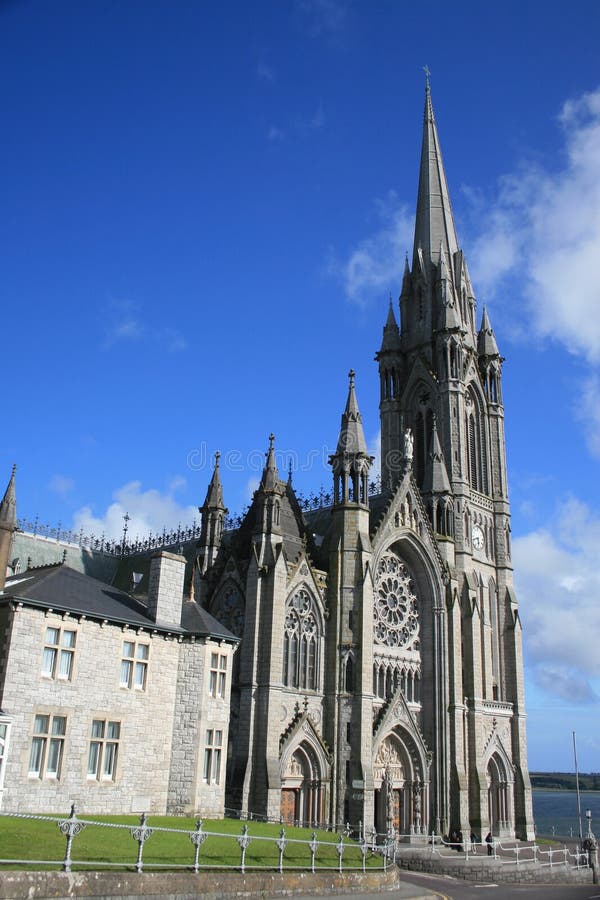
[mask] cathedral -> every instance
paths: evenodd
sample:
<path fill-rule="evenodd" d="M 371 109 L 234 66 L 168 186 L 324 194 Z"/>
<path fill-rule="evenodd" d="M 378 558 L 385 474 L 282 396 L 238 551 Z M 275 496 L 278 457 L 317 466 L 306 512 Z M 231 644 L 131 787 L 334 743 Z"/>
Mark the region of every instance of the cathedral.
<path fill-rule="evenodd" d="M 397 309 L 390 303 L 377 358 L 380 376 L 381 490 L 371 491 L 373 460 L 365 442 L 354 374 L 351 370 L 336 449 L 330 458 L 333 487 L 330 504 L 307 511 L 300 506 L 291 477 L 279 477 L 274 436 L 270 436 L 261 481 L 246 515 L 236 528 L 229 528 L 218 457 L 204 503 L 200 533 L 182 542 L 175 555 L 185 564 L 184 601 L 206 614 L 214 639 L 227 643 L 232 672 L 224 792 L 225 809 L 239 815 L 302 823 L 350 824 L 351 829 L 398 834 L 414 842 L 453 831 L 530 839 L 534 836 L 526 747 L 521 626 L 513 583 L 502 391 L 502 359 L 485 309 L 478 328 L 474 293 L 456 233 L 430 93 L 427 84 L 412 263 L 406 261 Z M 101 550 L 85 555 L 66 547 L 63 561 L 143 601 L 150 563 L 148 552 L 101 561 Z M 0 512 L 0 561 L 9 565 L 18 552 L 5 550 L 7 536 L 35 560 L 32 538 L 10 530 Z M 180 678 L 195 678 L 179 666 Z"/>

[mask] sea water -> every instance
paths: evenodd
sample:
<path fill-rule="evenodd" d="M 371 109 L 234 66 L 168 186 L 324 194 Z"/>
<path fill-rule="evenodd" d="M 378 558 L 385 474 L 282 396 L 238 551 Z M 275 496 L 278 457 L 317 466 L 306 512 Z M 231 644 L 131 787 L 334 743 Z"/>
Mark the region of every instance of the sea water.
<path fill-rule="evenodd" d="M 533 798 L 533 811 L 536 830 L 537 835 L 579 838 L 577 791 L 537 789 L 532 790 Z M 592 815 L 592 830 L 595 834 L 600 835 L 600 791 L 580 791 L 581 803 L 582 831 L 584 838 L 587 833 L 588 827 L 588 821 L 586 817 L 586 810 L 590 810 Z"/>

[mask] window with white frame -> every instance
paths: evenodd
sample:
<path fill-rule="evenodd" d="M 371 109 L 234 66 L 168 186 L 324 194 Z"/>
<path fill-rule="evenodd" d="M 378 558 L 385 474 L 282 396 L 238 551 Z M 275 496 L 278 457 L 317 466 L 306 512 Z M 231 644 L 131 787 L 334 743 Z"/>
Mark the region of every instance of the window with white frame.
<path fill-rule="evenodd" d="M 34 718 L 34 727 L 29 760 L 29 775 L 39 778 L 58 779 L 60 776 L 66 730 L 66 716 L 39 714 Z"/>
<path fill-rule="evenodd" d="M 42 676 L 54 679 L 71 680 L 72 676 L 76 641 L 76 630 L 58 627 L 46 627 L 42 666 Z"/>
<path fill-rule="evenodd" d="M 227 663 L 227 656 L 223 654 L 211 653 L 211 665 L 209 679 L 209 695 L 214 698 L 225 698 Z"/>
<path fill-rule="evenodd" d="M 206 742 L 204 760 L 204 765 L 203 780 L 208 784 L 220 784 L 223 731 L 219 729 L 208 729 L 206 732 Z"/>
<path fill-rule="evenodd" d="M 88 758 L 87 779 L 110 781 L 115 781 L 120 735 L 120 722 L 101 719 L 94 719 L 92 723 Z"/>
<path fill-rule="evenodd" d="M 6 751 L 9 737 L 9 724 L 6 722 L 0 722 L 0 794 L 2 789 L 4 781 L 4 771 L 6 755 Z"/>
<path fill-rule="evenodd" d="M 149 644 L 128 640 L 124 640 L 123 645 L 122 658 L 120 676 L 120 686 L 126 688 L 138 690 L 142 691 L 146 689 L 148 662 L 149 656 Z"/>

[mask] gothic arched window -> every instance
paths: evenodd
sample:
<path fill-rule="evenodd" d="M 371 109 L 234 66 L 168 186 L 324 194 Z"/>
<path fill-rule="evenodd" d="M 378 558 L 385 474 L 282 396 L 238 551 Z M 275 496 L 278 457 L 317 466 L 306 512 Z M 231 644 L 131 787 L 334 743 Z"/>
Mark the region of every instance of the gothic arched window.
<path fill-rule="evenodd" d="M 344 688 L 347 693 L 352 693 L 354 689 L 354 664 L 352 655 L 350 654 L 347 658 L 345 664 L 344 684 Z"/>
<path fill-rule="evenodd" d="M 466 425 L 468 474 L 470 486 L 475 490 L 481 493 L 488 494 L 487 446 L 485 428 L 485 421 L 478 399 L 473 392 L 469 391 L 466 400 Z"/>
<path fill-rule="evenodd" d="M 219 622 L 227 627 L 236 636 L 241 637 L 244 629 L 244 606 L 242 596 L 240 590 L 233 582 L 229 582 L 219 593 L 211 605 L 211 613 Z"/>
<path fill-rule="evenodd" d="M 417 483 L 421 486 L 424 479 L 431 447 L 431 443 L 433 431 L 433 413 L 430 407 L 422 405 L 421 409 L 417 413 L 415 418 L 414 435 L 414 453 L 413 462 L 414 472 Z"/>
<path fill-rule="evenodd" d="M 312 597 L 306 589 L 300 587 L 287 602 L 286 609 L 283 649 L 283 668 L 282 677 L 284 685 L 305 690 L 317 690 L 319 686 L 319 671 L 320 647 L 322 631 L 319 613 Z"/>

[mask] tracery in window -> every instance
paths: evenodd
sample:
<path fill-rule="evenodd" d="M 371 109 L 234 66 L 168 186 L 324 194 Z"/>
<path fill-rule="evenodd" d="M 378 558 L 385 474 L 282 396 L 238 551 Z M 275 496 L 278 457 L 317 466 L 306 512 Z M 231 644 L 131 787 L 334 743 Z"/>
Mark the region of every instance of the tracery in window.
<path fill-rule="evenodd" d="M 374 634 L 376 643 L 398 648 L 419 650 L 419 626 L 418 603 L 410 573 L 402 561 L 394 553 L 384 553 L 378 562 L 375 575 L 374 614 Z"/>
<path fill-rule="evenodd" d="M 234 634 L 238 637 L 242 637 L 244 626 L 244 611 L 243 604 L 240 592 L 236 585 L 229 583 L 219 595 L 213 604 L 211 611 L 215 618 L 229 629 Z"/>
<path fill-rule="evenodd" d="M 311 596 L 306 589 L 301 588 L 296 591 L 288 602 L 286 609 L 283 655 L 283 682 L 286 686 L 304 689 L 314 690 L 318 689 L 319 675 L 318 671 L 321 630 L 319 613 Z"/>
<path fill-rule="evenodd" d="M 488 480 L 487 447 L 485 429 L 485 421 L 478 400 L 473 393 L 469 392 L 466 399 L 466 423 L 467 455 L 469 482 L 472 488 L 484 494 L 488 494 Z"/>

